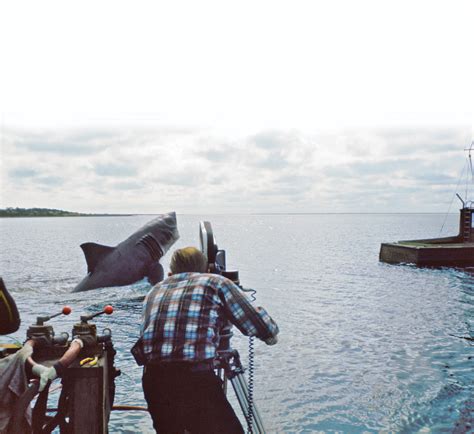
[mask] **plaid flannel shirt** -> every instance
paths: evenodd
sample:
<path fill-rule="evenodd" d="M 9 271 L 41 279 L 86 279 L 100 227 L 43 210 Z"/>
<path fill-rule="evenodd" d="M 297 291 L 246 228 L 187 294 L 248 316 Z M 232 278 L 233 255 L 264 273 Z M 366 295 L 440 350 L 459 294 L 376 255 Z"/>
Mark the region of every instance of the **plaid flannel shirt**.
<path fill-rule="evenodd" d="M 245 335 L 255 336 L 269 344 L 275 344 L 278 326 L 263 308 L 254 307 L 238 287 L 230 280 L 219 275 L 198 273 L 182 273 L 173 275 L 156 285 L 147 295 L 144 301 L 141 329 L 146 362 L 175 361 L 196 362 L 215 358 L 219 339 L 219 330 L 227 319 Z"/>

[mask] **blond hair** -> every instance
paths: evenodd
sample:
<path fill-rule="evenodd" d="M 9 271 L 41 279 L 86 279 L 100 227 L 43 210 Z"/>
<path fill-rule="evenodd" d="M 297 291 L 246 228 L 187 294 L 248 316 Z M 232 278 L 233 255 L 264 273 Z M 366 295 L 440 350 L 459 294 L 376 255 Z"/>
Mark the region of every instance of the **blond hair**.
<path fill-rule="evenodd" d="M 196 272 L 203 273 L 208 271 L 208 264 L 206 256 L 198 249 L 194 247 L 186 247 L 181 249 L 177 249 L 173 254 L 171 258 L 170 265 L 170 269 L 172 274 L 177 274 L 187 272 Z"/>

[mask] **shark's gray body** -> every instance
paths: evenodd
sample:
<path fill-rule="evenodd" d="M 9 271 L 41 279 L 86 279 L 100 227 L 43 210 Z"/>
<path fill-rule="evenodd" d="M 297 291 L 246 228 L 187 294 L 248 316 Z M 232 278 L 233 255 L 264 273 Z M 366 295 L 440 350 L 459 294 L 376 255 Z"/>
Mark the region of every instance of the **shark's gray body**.
<path fill-rule="evenodd" d="M 158 262 L 179 237 L 177 227 L 176 214 L 172 212 L 167 214 L 163 214 L 149 222 L 124 241 L 115 247 L 111 247 L 93 243 L 85 243 L 80 246 L 84 252 L 88 268 L 88 273 L 80 283 L 72 291 L 79 292 L 104 287 L 128 285 L 147 277 L 152 285 L 163 279 L 164 275 L 162 265 Z"/>

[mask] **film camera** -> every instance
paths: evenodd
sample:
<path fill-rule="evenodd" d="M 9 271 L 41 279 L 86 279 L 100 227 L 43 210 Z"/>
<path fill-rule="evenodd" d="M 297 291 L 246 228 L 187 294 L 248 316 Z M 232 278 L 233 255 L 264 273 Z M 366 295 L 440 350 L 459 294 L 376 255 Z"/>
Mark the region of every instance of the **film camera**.
<path fill-rule="evenodd" d="M 239 274 L 237 270 L 227 270 L 226 263 L 226 254 L 225 250 L 219 249 L 216 243 L 211 223 L 207 221 L 201 221 L 199 227 L 200 243 L 201 251 L 206 255 L 209 266 L 209 271 L 212 273 L 219 274 L 230 279 L 240 287 Z"/>

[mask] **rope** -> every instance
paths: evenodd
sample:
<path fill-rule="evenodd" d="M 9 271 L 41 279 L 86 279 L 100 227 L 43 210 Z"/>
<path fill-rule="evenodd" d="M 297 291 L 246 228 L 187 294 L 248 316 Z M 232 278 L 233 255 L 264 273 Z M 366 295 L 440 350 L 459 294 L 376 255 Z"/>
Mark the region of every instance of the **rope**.
<path fill-rule="evenodd" d="M 474 170 L 471 153 L 474 147 L 474 142 L 473 140 L 469 149 L 468 160 L 469 158 L 469 163 L 471 171 L 471 180 L 474 187 Z M 468 199 L 467 190 L 466 192 L 466 200 Z M 474 202 L 474 197 L 472 202 L 471 200 L 471 203 Z M 468 180 L 467 181 L 468 183 Z"/>
<path fill-rule="evenodd" d="M 141 406 L 121 405 L 115 405 L 117 406 L 113 406 L 112 409 L 114 411 L 148 411 L 148 408 L 146 407 Z"/>
<path fill-rule="evenodd" d="M 469 195 L 468 197 L 469 185 L 469 173 L 467 173 L 466 176 L 465 197 L 466 202 L 467 202 Z M 467 160 L 467 169 L 469 169 L 470 153 L 469 156 Z"/>
<path fill-rule="evenodd" d="M 473 166 L 471 153 L 469 153 L 469 160 L 471 171 L 471 179 L 474 183 L 474 170 Z"/>
<path fill-rule="evenodd" d="M 112 407 L 113 412 L 114 411 L 148 411 L 147 407 L 140 406 L 122 405 L 117 405 Z M 48 413 L 49 412 L 57 412 L 59 408 L 47 408 Z"/>
<path fill-rule="evenodd" d="M 442 232 L 447 220 L 450 210 L 456 196 L 456 192 L 459 187 L 460 183 L 464 176 L 464 173 L 467 167 L 467 164 L 464 164 L 461 175 L 459 178 L 455 191 L 452 198 L 447 212 L 439 233 L 440 236 Z"/>

